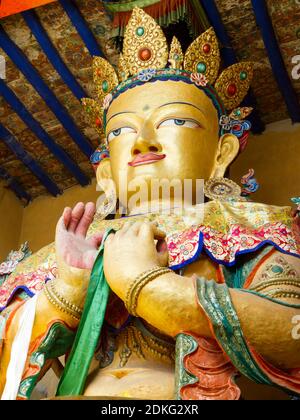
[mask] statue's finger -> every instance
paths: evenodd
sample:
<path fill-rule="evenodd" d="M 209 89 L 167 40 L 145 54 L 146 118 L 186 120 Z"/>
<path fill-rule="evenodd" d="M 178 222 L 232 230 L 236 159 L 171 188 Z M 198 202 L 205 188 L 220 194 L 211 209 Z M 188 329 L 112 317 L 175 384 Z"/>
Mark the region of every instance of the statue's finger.
<path fill-rule="evenodd" d="M 144 224 L 141 222 L 136 222 L 131 225 L 129 230 L 128 231 L 129 233 L 134 235 L 138 235 L 142 225 Z"/>
<path fill-rule="evenodd" d="M 164 240 L 166 236 L 165 232 L 164 232 L 157 227 L 156 223 L 142 223 L 140 227 L 139 234 L 142 236 L 150 238 L 148 239 L 159 240 Z"/>
<path fill-rule="evenodd" d="M 96 211 L 96 207 L 94 203 L 90 202 L 88 203 L 87 203 L 84 209 L 84 212 L 76 228 L 75 233 L 76 234 L 85 237 L 90 226 L 92 222 Z"/>
<path fill-rule="evenodd" d="M 75 233 L 77 226 L 83 215 L 85 210 L 85 206 L 84 203 L 80 202 L 79 204 L 78 202 L 72 211 L 71 220 L 69 224 L 68 231 L 74 233 Z"/>
<path fill-rule="evenodd" d="M 156 226 L 153 227 L 154 236 L 155 240 L 164 240 L 166 237 L 166 233 L 160 229 Z"/>
<path fill-rule="evenodd" d="M 132 225 L 132 223 L 130 222 L 126 222 L 123 226 L 118 232 L 120 234 L 117 236 L 122 236 L 124 234 L 129 230 Z"/>
<path fill-rule="evenodd" d="M 65 228 L 67 229 L 71 220 L 72 213 L 72 209 L 70 207 L 66 207 L 64 210 L 62 218 Z"/>
<path fill-rule="evenodd" d="M 154 238 L 156 240 L 164 240 L 166 236 L 166 233 L 160 229 L 158 227 L 156 222 L 151 222 L 153 223 L 150 223 L 151 228 L 153 232 Z"/>
<path fill-rule="evenodd" d="M 167 244 L 165 240 L 158 240 L 156 247 L 160 264 L 160 265 L 164 266 L 168 266 L 169 258 L 168 248 Z"/>

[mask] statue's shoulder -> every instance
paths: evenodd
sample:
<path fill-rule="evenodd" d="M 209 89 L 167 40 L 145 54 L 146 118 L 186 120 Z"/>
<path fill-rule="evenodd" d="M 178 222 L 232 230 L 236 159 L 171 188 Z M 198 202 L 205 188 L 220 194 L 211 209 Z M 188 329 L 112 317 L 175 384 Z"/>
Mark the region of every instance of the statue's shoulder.
<path fill-rule="evenodd" d="M 238 225 L 242 227 L 254 229 L 269 225 L 273 225 L 282 223 L 291 228 L 293 224 L 292 208 L 289 206 L 279 206 L 266 204 L 257 202 L 243 201 L 222 202 L 218 201 L 213 201 L 205 204 L 204 219 L 204 224 L 212 227 L 216 227 L 220 231 L 228 231 L 229 226 Z"/>

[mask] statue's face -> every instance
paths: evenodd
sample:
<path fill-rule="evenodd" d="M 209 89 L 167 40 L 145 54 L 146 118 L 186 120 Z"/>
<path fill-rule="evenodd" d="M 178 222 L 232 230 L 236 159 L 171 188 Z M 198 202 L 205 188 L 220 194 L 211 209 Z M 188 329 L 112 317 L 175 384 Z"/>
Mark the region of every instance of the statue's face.
<path fill-rule="evenodd" d="M 127 186 L 133 180 L 142 180 L 148 183 L 153 179 L 184 180 L 209 179 L 212 173 L 218 149 L 219 131 L 218 116 L 217 111 L 206 94 L 196 87 L 183 82 L 167 81 L 158 81 L 154 83 L 149 83 L 126 91 L 113 101 L 107 115 L 107 138 L 110 150 L 112 176 L 120 194 L 119 187 L 126 178 Z"/>

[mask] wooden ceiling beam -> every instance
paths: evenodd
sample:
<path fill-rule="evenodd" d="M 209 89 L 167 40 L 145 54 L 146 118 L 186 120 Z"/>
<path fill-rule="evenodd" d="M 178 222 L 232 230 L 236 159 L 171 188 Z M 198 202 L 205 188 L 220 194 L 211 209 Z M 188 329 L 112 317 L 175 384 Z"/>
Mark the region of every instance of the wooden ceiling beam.
<path fill-rule="evenodd" d="M 54 139 L 47 133 L 36 119 L 32 115 L 15 94 L 6 84 L 3 80 L 0 79 L 0 95 L 2 95 L 6 101 L 34 134 L 48 149 L 70 172 L 81 185 L 85 186 L 90 183 L 90 179 L 83 173 L 78 165 L 71 158 L 63 148 L 56 143 Z"/>
<path fill-rule="evenodd" d="M 12 41 L 3 28 L 0 23 L 0 46 L 24 75 L 28 81 L 32 85 L 48 106 L 77 145 L 82 152 L 83 152 L 89 159 L 94 150 L 90 142 L 80 130 L 68 112 L 42 78 L 38 72 L 28 59 L 20 48 Z"/>
<path fill-rule="evenodd" d="M 39 164 L 22 146 L 18 140 L 14 137 L 12 133 L 8 130 L 0 123 L 0 138 L 6 145 L 16 156 L 23 164 L 27 166 L 30 171 L 38 178 L 41 183 L 48 191 L 51 195 L 56 196 L 61 194 L 61 190 L 59 188 L 56 184 L 49 176 Z"/>

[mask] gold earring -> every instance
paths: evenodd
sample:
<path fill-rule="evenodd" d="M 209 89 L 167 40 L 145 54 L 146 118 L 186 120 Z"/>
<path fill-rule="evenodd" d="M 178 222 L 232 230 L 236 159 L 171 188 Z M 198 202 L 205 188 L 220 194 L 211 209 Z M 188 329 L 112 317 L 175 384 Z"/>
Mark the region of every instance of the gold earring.
<path fill-rule="evenodd" d="M 241 195 L 241 191 L 242 193 L 241 187 L 231 180 L 226 178 L 212 178 L 205 182 L 204 189 L 204 193 L 206 197 L 212 200 L 215 200 L 223 202 L 230 201 L 246 201 Z"/>

